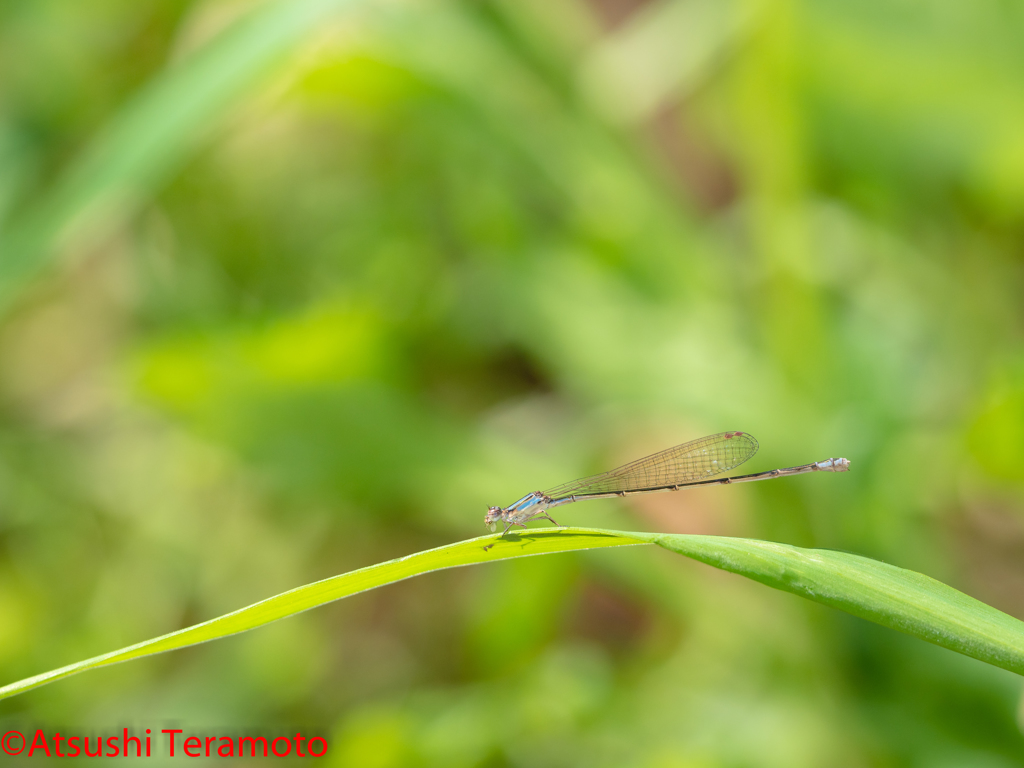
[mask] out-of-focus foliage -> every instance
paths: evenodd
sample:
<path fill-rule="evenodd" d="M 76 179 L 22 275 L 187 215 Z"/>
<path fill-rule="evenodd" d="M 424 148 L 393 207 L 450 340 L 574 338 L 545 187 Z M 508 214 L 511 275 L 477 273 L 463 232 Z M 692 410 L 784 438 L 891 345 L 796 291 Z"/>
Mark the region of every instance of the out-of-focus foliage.
<path fill-rule="evenodd" d="M 35 280 L 14 287 L 0 326 L 0 672 L 5 682 L 211 617 L 295 585 L 477 533 L 485 507 L 715 430 L 747 429 L 763 444 L 752 470 L 846 455 L 854 471 L 570 508 L 571 523 L 738 535 L 856 552 L 937 577 L 1018 617 L 1024 613 L 1024 349 L 1021 310 L 1024 218 L 1024 9 L 1016 2 L 770 0 L 393 2 L 300 3 L 318 14 L 306 33 L 239 42 L 261 66 L 245 75 L 188 66 L 277 6 L 223 0 L 77 3 L 38 0 L 0 5 L 0 261 L 41 253 Z M 3 703 L 1 715 L 80 728 L 186 721 L 200 726 L 314 724 L 331 733 L 336 765 L 903 766 L 1024 764 L 1016 677 L 827 609 L 646 550 L 523 560 L 432 575 L 214 645 L 84 676 Z M 196 72 L 193 90 L 232 74 L 239 86 L 186 126 L 187 80 L 160 106 L 188 137 L 126 119 L 178 70 Z M 107 147 L 113 186 L 72 185 L 96 146 Z M 58 216 L 67 188 L 84 195 L 69 222 Z M 139 131 L 104 145 L 114 125 Z"/>

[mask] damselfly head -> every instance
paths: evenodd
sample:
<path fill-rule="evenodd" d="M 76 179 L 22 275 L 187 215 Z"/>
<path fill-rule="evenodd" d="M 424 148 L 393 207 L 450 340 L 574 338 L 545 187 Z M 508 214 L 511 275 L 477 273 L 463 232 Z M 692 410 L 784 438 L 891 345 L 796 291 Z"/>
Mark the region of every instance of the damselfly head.
<path fill-rule="evenodd" d="M 495 531 L 497 527 L 497 521 L 501 519 L 503 510 L 499 507 L 491 506 L 485 516 L 485 525 L 489 527 L 491 531 Z"/>

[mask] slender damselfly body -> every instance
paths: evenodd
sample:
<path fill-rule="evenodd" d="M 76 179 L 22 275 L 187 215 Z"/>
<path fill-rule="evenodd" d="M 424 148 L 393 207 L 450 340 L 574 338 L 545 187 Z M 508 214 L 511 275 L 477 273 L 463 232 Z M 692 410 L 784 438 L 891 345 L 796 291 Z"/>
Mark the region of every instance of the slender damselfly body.
<path fill-rule="evenodd" d="M 502 536 L 513 526 L 524 526 L 533 518 L 544 518 L 558 525 L 549 513 L 553 508 L 581 500 L 620 497 L 636 494 L 678 490 L 688 487 L 758 481 L 818 471 L 844 472 L 849 470 L 850 462 L 844 458 L 831 458 L 820 462 L 738 476 L 712 479 L 715 475 L 732 470 L 752 457 L 758 449 L 758 440 L 745 432 L 724 432 L 688 442 L 637 460 L 607 472 L 562 484 L 547 491 L 530 493 L 507 507 L 490 506 L 484 522 L 494 532 L 500 522 L 505 525 Z"/>

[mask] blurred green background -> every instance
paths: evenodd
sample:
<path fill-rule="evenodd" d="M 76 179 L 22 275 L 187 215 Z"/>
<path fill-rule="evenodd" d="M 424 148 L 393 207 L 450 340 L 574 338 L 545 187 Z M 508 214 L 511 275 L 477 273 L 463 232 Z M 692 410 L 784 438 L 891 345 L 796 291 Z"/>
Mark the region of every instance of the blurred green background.
<path fill-rule="evenodd" d="M 1024 4 L 1006 1 L 665 0 L 251 1 L 6 0 L 0 7 L 0 680 L 5 683 L 203 620 L 313 580 L 480 533 L 486 507 L 712 432 L 745 429 L 762 441 L 749 472 L 845 455 L 853 472 L 569 507 L 560 523 L 744 536 L 855 552 L 929 574 L 1021 618 L 1024 614 Z M 0 723 L 43 722 L 75 730 L 179 722 L 198 728 L 308 726 L 332 735 L 328 761 L 337 766 L 604 766 L 650 768 L 1024 765 L 1017 676 L 652 548 L 538 558 L 438 573 L 351 599 L 240 637 L 63 681 L 0 704 Z"/>

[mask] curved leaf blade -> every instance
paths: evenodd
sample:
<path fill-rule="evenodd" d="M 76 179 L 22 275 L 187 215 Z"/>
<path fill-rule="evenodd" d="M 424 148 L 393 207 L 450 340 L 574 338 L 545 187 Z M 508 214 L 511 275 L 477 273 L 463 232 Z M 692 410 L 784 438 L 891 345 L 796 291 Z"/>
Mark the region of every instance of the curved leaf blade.
<path fill-rule="evenodd" d="M 84 671 L 181 648 L 240 633 L 351 595 L 433 571 L 511 558 L 614 546 L 647 544 L 624 533 L 588 529 L 565 530 L 541 528 L 495 541 L 495 534 L 421 552 L 302 586 L 209 621 L 25 679 L 0 688 L 0 700 Z M 487 543 L 494 543 L 493 549 L 484 550 Z"/>
<path fill-rule="evenodd" d="M 1024 623 L 925 575 L 848 553 L 803 548 L 757 540 L 708 536 L 626 532 L 577 528 L 540 528 L 502 538 L 497 535 L 485 536 L 404 557 L 309 584 L 203 623 L 0 687 L 0 700 L 84 671 L 176 649 L 247 631 L 335 600 L 432 571 L 518 557 L 607 547 L 651 544 L 872 621 L 1004 669 L 1024 675 Z"/>

